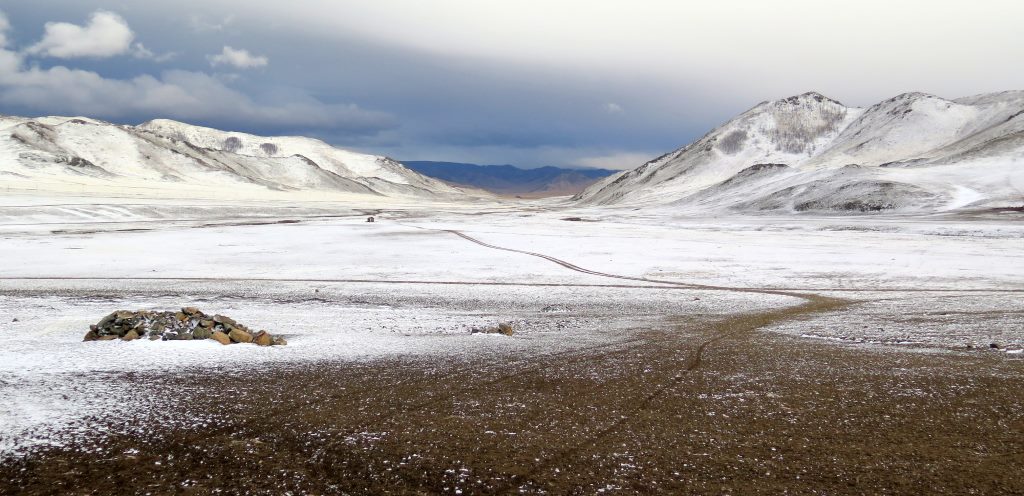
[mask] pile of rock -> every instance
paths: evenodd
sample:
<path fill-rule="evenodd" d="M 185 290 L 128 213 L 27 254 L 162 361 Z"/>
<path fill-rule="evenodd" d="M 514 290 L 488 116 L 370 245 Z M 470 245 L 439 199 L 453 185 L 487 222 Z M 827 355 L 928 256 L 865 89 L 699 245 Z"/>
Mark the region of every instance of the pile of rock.
<path fill-rule="evenodd" d="M 245 326 L 228 317 L 220 315 L 210 316 L 193 307 L 184 307 L 179 312 L 135 311 L 122 310 L 111 313 L 92 326 L 83 341 L 101 341 L 118 339 L 128 341 L 147 337 L 151 340 L 180 340 L 213 339 L 225 345 L 235 343 L 254 343 L 261 346 L 282 345 L 288 344 L 283 338 L 273 336 L 262 330 L 254 333 Z"/>
<path fill-rule="evenodd" d="M 476 334 L 482 333 L 485 334 L 500 334 L 508 336 L 512 336 L 514 333 L 513 327 L 510 323 L 504 322 L 505 323 L 500 323 L 495 327 L 475 328 L 477 327 L 472 328 L 471 333 Z"/>

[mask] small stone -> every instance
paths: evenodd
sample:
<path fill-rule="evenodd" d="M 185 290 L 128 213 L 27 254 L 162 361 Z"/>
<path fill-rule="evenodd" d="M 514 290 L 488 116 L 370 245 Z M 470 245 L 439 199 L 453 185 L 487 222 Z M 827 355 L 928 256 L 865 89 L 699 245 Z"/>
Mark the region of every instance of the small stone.
<path fill-rule="evenodd" d="M 192 307 L 184 307 L 181 311 L 186 314 L 190 316 L 195 316 L 202 315 L 202 313 L 198 308 Z"/>
<path fill-rule="evenodd" d="M 201 327 L 208 328 L 213 328 L 214 326 L 214 321 L 210 320 L 201 320 L 199 324 Z"/>
<path fill-rule="evenodd" d="M 19 322 L 19 320 L 16 316 L 15 318 L 13 318 L 12 322 Z"/>
<path fill-rule="evenodd" d="M 237 326 L 237 323 L 231 318 L 220 315 L 215 315 L 212 320 L 223 325 Z"/>
<path fill-rule="evenodd" d="M 283 338 L 278 336 L 279 337 L 274 337 L 272 341 L 272 345 L 279 346 L 287 345 L 287 341 Z"/>
<path fill-rule="evenodd" d="M 149 337 L 149 338 L 151 341 L 160 340 L 162 336 L 158 333 L 151 333 Z"/>
<path fill-rule="evenodd" d="M 219 342 L 223 345 L 227 345 L 232 343 L 230 337 L 225 333 L 220 331 L 216 331 L 212 333 L 211 338 Z"/>
<path fill-rule="evenodd" d="M 83 342 L 94 341 L 98 340 L 100 336 L 98 334 L 95 329 L 90 329 L 90 330 L 85 336 L 83 340 Z M 94 327 L 96 326 L 91 326 Z"/>
<path fill-rule="evenodd" d="M 100 341 L 109 341 L 118 339 L 118 336 L 114 335 L 103 335 L 105 336 L 101 336 L 97 339 Z"/>
<path fill-rule="evenodd" d="M 138 333 L 134 330 L 130 330 L 121 338 L 125 341 L 131 341 L 139 338 L 140 337 Z"/>
<path fill-rule="evenodd" d="M 189 319 L 189 316 L 182 312 L 175 313 L 175 317 L 179 322 L 183 322 Z"/>
<path fill-rule="evenodd" d="M 107 327 L 112 324 L 113 324 L 117 317 L 116 316 L 117 312 L 114 312 L 101 319 L 97 326 L 102 328 L 103 327 Z"/>
<path fill-rule="evenodd" d="M 253 340 L 253 336 L 245 331 L 240 330 L 236 328 L 232 328 L 229 332 L 228 335 L 232 341 L 243 343 L 251 343 Z"/>
<path fill-rule="evenodd" d="M 211 329 L 203 327 L 198 327 L 192 332 L 194 339 L 207 339 L 211 337 L 212 333 Z"/>
<path fill-rule="evenodd" d="M 271 335 L 265 331 L 261 329 L 254 338 L 255 343 L 260 346 L 269 346 L 273 344 L 273 339 Z"/>
<path fill-rule="evenodd" d="M 500 323 L 498 326 L 498 332 L 503 335 L 512 336 L 514 332 L 511 324 L 507 323 Z"/>
<path fill-rule="evenodd" d="M 997 343 L 990 343 L 989 347 L 991 348 L 989 349 L 999 349 L 1000 347 L 1001 346 Z"/>
<path fill-rule="evenodd" d="M 187 332 L 182 332 L 178 334 L 176 339 L 179 340 L 194 340 L 193 333 L 189 332 L 185 331 Z"/>

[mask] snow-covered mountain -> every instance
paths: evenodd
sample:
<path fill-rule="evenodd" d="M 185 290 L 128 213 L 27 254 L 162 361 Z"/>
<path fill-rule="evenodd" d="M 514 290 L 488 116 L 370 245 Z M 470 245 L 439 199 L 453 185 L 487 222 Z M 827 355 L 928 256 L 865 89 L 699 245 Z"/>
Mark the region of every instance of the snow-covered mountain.
<path fill-rule="evenodd" d="M 467 195 L 467 191 L 419 174 L 388 158 L 357 153 L 337 148 L 316 139 L 300 137 L 263 137 L 196 126 L 169 120 L 154 120 L 138 126 L 123 126 L 86 118 L 52 117 L 34 118 L 0 117 L 0 187 L 61 192 L 91 192 L 178 196 L 260 197 L 264 196 L 335 197 L 339 195 L 363 195 L 379 197 L 460 198 Z"/>
<path fill-rule="evenodd" d="M 668 205 L 683 209 L 749 211 L 938 211 L 967 207 L 1024 205 L 1024 91 L 1012 91 L 948 100 L 921 93 L 905 93 L 866 109 L 849 107 L 815 92 L 760 104 L 714 130 L 697 141 L 640 166 L 594 184 L 573 199 L 585 204 Z"/>

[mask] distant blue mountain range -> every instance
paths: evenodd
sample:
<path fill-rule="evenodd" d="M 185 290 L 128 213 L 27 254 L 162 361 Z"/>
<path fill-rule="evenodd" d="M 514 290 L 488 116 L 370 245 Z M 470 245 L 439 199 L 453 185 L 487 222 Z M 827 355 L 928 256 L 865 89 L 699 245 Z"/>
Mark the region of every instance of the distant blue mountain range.
<path fill-rule="evenodd" d="M 513 195 L 525 197 L 538 197 L 572 195 L 601 179 L 620 171 L 601 169 L 568 169 L 549 166 L 531 169 L 524 169 L 508 165 L 482 165 L 463 163 L 427 161 L 401 161 L 405 166 L 424 175 L 455 184 L 474 187 L 503 195 Z"/>

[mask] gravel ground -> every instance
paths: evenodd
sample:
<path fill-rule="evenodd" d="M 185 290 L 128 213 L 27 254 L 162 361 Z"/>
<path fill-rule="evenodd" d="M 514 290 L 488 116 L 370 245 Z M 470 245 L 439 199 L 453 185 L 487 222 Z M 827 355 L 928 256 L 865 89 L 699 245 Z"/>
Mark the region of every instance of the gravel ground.
<path fill-rule="evenodd" d="M 557 319 L 573 318 L 591 333 L 559 335 L 556 328 L 526 329 L 503 342 L 525 343 L 521 346 L 496 346 L 462 334 L 448 335 L 472 346 L 448 346 L 446 352 L 253 363 L 249 366 L 199 367 L 186 364 L 171 372 L 95 372 L 86 383 L 107 384 L 133 398 L 149 398 L 151 403 L 122 402 L 123 407 L 86 411 L 57 446 L 38 445 L 0 464 L 0 492 L 11 494 L 120 493 L 458 493 L 626 493 L 660 491 L 690 493 L 904 493 L 990 494 L 1024 492 L 1020 471 L 1024 463 L 1024 414 L 1018 397 L 1024 362 L 1013 355 L 976 350 L 907 349 L 875 344 L 842 346 L 758 329 L 795 326 L 857 329 L 861 318 L 846 301 L 825 299 L 772 311 L 753 301 L 745 311 L 664 314 L 632 320 L 635 325 L 604 333 L 595 324 L 615 313 L 641 316 L 650 311 L 648 297 L 632 305 L 620 297 L 604 308 L 595 303 L 559 312 Z M 455 305 L 489 314 L 508 312 L 507 307 L 483 307 L 483 296 Z M 677 293 L 671 301 L 701 303 L 714 297 L 705 293 Z"/>

